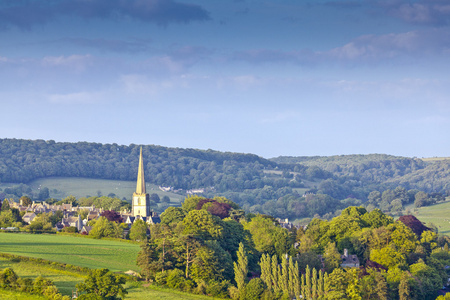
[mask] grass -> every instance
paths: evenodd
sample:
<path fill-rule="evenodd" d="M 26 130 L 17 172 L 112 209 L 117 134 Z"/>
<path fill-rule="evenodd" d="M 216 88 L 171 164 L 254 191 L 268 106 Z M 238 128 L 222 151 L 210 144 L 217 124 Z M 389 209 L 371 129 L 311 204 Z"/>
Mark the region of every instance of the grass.
<path fill-rule="evenodd" d="M 63 271 L 51 268 L 51 266 L 41 265 L 35 262 L 26 261 L 22 262 L 17 262 L 4 258 L 0 258 L 0 270 L 8 267 L 13 269 L 19 277 L 25 278 L 29 278 L 33 280 L 40 275 L 53 281 L 55 285 L 63 295 L 72 295 L 72 291 L 76 290 L 76 284 L 85 280 L 84 276 L 68 271 Z M 144 299 L 160 300 L 175 299 L 188 300 L 215 299 L 212 297 L 191 294 L 154 285 L 146 286 L 141 282 L 128 282 L 125 286 L 128 293 L 125 299 L 146 300 Z M 48 299 L 40 296 L 24 293 L 8 291 L 0 289 L 0 299 Z"/>
<path fill-rule="evenodd" d="M 126 287 L 128 294 L 126 295 L 126 299 L 141 300 L 151 299 L 152 300 L 169 300 L 173 299 L 190 300 L 202 300 L 220 299 L 218 298 L 200 295 L 191 294 L 159 286 L 154 285 L 144 286 L 140 283 L 132 282 L 134 283 L 128 283 Z"/>
<path fill-rule="evenodd" d="M 433 223 L 438 229 L 439 233 L 450 236 L 450 201 L 445 201 L 447 202 L 440 203 L 433 205 L 412 210 L 413 215 L 417 217 L 421 221 L 427 224 Z"/>
<path fill-rule="evenodd" d="M 4 258 L 0 258 L 0 269 L 12 268 L 19 277 L 25 278 L 29 278 L 33 280 L 38 276 L 42 276 L 53 281 L 55 285 L 58 289 L 63 295 L 72 295 L 72 293 L 75 289 L 76 284 L 85 280 L 84 276 L 80 275 L 76 273 L 64 270 L 60 270 L 54 269 L 49 266 L 45 265 L 41 265 L 37 263 L 28 261 L 21 261 L 17 262 Z M 0 299 L 4 299 L 1 297 L 0 295 Z"/>
<path fill-rule="evenodd" d="M 43 178 L 32 181 L 29 185 L 33 190 L 33 192 L 37 193 L 40 187 L 47 187 L 50 191 L 50 197 L 61 199 L 71 195 L 75 196 L 77 198 L 89 196 L 98 196 L 99 194 L 107 196 L 108 194 L 113 193 L 120 199 L 126 198 L 126 199 L 131 200 L 131 196 L 136 189 L 136 181 L 130 181 L 110 180 L 100 179 L 82 178 L 74 177 L 49 177 L 47 178 Z M 164 192 L 159 189 L 158 186 L 146 183 L 146 189 L 149 194 L 155 193 L 161 197 L 166 196 L 170 197 L 171 202 L 178 203 L 184 200 L 184 196 L 169 192 Z M 7 186 L 2 186 L 3 188 Z"/>
<path fill-rule="evenodd" d="M 139 245 L 112 241 L 94 240 L 80 237 L 49 235 L 41 235 L 6 233 L 0 233 L 0 252 L 23 256 L 36 257 L 63 263 L 92 268 L 107 268 L 113 271 L 137 270 L 135 262 Z M 84 276 L 72 271 L 55 269 L 50 265 L 46 265 L 31 261 L 17 261 L 0 257 L 0 269 L 11 267 L 19 277 L 34 279 L 40 275 L 53 281 L 60 292 L 64 295 L 71 295 L 77 283 L 84 281 Z M 148 299 L 157 300 L 178 299 L 185 300 L 216 299 L 211 297 L 191 294 L 153 285 L 144 286 L 142 282 L 128 282 L 125 286 L 128 292 L 126 299 L 144 300 Z M 33 300 L 47 299 L 37 295 L 8 291 L 0 289 L 0 299 L 28 299 Z"/>
<path fill-rule="evenodd" d="M 0 299 L 5 300 L 48 300 L 48 298 L 44 296 L 31 294 L 13 291 L 6 290 L 0 289 Z"/>
<path fill-rule="evenodd" d="M 11 233 L 0 233 L 0 252 L 18 255 L 39 258 L 83 267 L 94 268 L 107 268 L 112 271 L 117 272 L 122 272 L 130 270 L 138 271 L 139 270 L 135 262 L 138 253 L 140 249 L 139 245 L 117 241 L 99 240 L 79 237 L 52 235 L 17 234 Z"/>
<path fill-rule="evenodd" d="M 421 158 L 421 160 L 428 162 L 433 162 L 437 161 L 450 160 L 450 157 L 433 157 L 429 158 Z"/>

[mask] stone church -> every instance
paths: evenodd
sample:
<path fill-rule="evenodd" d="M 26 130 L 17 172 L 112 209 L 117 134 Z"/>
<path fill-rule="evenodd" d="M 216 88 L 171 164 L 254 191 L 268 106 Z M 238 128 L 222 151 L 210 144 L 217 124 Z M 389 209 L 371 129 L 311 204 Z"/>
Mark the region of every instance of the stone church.
<path fill-rule="evenodd" d="M 137 183 L 136 190 L 132 197 L 132 216 L 137 217 L 145 217 L 152 216 L 152 212 L 150 206 L 150 202 L 149 195 L 146 191 L 145 181 L 144 176 L 144 167 L 142 151 L 142 147 L 141 146 L 140 153 L 138 171 Z"/>

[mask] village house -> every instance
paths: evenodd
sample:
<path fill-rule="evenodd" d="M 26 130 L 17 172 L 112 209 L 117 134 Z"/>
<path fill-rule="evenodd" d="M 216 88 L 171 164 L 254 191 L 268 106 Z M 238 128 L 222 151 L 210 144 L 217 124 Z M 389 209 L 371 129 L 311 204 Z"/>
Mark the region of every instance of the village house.
<path fill-rule="evenodd" d="M 348 253 L 348 249 L 344 249 L 344 254 L 340 256 L 342 260 L 341 267 L 345 268 L 349 267 L 350 268 L 358 268 L 360 265 L 359 259 L 358 259 L 357 255 L 349 255 Z"/>
<path fill-rule="evenodd" d="M 30 224 L 34 219 L 35 217 L 36 219 L 36 214 L 33 212 L 27 212 L 22 218 L 22 219 L 25 223 Z"/>

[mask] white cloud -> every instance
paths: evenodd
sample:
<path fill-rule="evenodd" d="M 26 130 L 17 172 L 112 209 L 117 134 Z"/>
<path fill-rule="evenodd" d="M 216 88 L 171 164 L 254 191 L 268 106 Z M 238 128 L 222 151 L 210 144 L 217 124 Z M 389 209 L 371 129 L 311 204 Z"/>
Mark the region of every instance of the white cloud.
<path fill-rule="evenodd" d="M 93 93 L 85 92 L 77 92 L 79 93 L 59 94 L 52 94 L 47 97 L 49 102 L 56 104 L 88 104 L 97 103 L 103 100 L 103 96 L 102 93 L 97 92 Z"/>
<path fill-rule="evenodd" d="M 136 74 L 121 75 L 120 82 L 122 83 L 123 87 L 127 93 L 134 94 L 140 94 L 150 96 L 155 96 L 159 93 L 164 90 L 170 89 L 176 86 L 180 86 L 176 79 L 172 80 L 166 80 L 162 81 L 154 80 L 144 75 Z"/>
<path fill-rule="evenodd" d="M 48 56 L 44 57 L 41 61 L 43 66 L 56 66 L 69 67 L 74 69 L 78 71 L 84 71 L 87 65 L 88 65 L 92 62 L 92 58 L 91 55 L 87 54 L 88 55 L 81 55 L 59 56 Z"/>

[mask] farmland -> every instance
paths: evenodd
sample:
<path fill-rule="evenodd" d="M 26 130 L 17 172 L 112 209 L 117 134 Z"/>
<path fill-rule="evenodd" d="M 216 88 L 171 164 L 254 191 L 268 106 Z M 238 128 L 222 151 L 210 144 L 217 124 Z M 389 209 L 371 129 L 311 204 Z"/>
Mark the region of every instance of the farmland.
<path fill-rule="evenodd" d="M 449 236 L 450 236 L 450 201 L 446 201 L 446 202 L 433 205 L 425 207 L 418 208 L 413 214 L 421 221 L 428 225 L 432 223 L 438 228 L 439 234 L 443 234 Z"/>
<path fill-rule="evenodd" d="M 79 237 L 52 235 L 41 235 L 23 234 L 1 233 L 0 238 L 0 252 L 43 259 L 90 268 L 107 268 L 116 272 L 123 272 L 129 270 L 139 271 L 135 263 L 139 245 L 119 241 L 97 240 Z M 12 267 L 19 277 L 34 279 L 40 275 L 53 281 L 58 290 L 64 295 L 71 295 L 77 283 L 84 281 L 84 277 L 78 273 L 70 271 L 54 269 L 51 265 L 45 265 L 27 261 L 15 261 L 5 258 L 0 258 L 0 270 Z M 127 299 L 153 299 L 157 300 L 172 299 L 192 300 L 201 299 L 214 299 L 211 297 L 194 295 L 156 286 L 145 286 L 140 282 L 129 282 L 126 286 L 128 292 Z M 36 295 L 0 290 L 0 299 L 47 299 Z"/>
<path fill-rule="evenodd" d="M 131 199 L 131 195 L 136 189 L 136 181 L 126 181 L 116 180 L 98 179 L 71 177 L 48 177 L 35 180 L 29 184 L 35 193 L 41 187 L 48 187 L 50 191 L 50 196 L 56 198 L 61 199 L 71 195 L 75 196 L 77 198 L 89 196 L 107 195 L 111 193 L 115 194 L 119 198 Z M 157 185 L 146 183 L 146 189 L 149 194 L 155 193 L 162 197 L 166 195 L 170 198 L 171 202 L 180 203 L 185 197 L 174 193 L 160 191 Z"/>
<path fill-rule="evenodd" d="M 79 237 L 52 235 L 14 234 L 2 233 L 0 240 L 0 252 L 43 259 L 90 268 L 107 268 L 115 272 L 122 272 L 130 270 L 138 271 L 135 261 L 139 249 L 139 245 L 125 242 L 105 240 L 99 240 Z"/>

